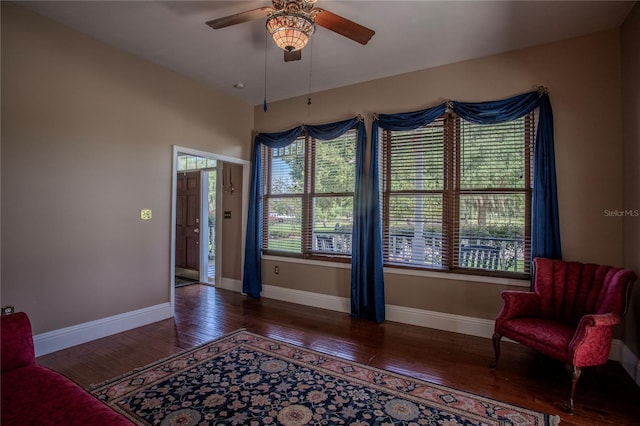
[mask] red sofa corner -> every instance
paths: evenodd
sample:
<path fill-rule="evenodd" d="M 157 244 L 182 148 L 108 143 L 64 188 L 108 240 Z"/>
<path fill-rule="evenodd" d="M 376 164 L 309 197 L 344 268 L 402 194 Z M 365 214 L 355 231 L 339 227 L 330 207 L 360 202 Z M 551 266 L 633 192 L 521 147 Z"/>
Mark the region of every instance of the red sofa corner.
<path fill-rule="evenodd" d="M 31 325 L 26 314 L 21 312 L 0 317 L 1 349 L 1 391 L 0 422 L 1 426 L 22 425 L 35 425 L 42 426 L 53 425 L 84 426 L 88 425 L 105 426 L 134 425 L 131 421 L 109 407 L 73 381 L 54 371 L 36 364 Z"/>

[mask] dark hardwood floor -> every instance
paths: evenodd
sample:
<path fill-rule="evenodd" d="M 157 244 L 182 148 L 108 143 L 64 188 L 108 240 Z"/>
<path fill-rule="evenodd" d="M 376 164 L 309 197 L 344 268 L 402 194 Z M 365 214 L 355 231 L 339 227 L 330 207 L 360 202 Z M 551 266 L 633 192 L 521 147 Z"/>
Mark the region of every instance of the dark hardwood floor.
<path fill-rule="evenodd" d="M 577 389 L 574 415 L 567 415 L 562 409 L 569 380 L 563 365 L 540 356 L 518 344 L 503 342 L 501 360 L 497 370 L 492 372 L 488 367 L 493 358 L 491 340 L 386 321 L 380 325 L 368 321 L 352 319 L 346 314 L 268 299 L 255 300 L 237 293 L 202 285 L 192 285 L 176 289 L 175 318 L 166 320 L 40 357 L 37 362 L 65 374 L 86 388 L 180 351 L 208 341 L 241 328 L 263 335 L 352 360 L 536 410 L 561 415 L 561 425 L 640 425 L 640 389 L 617 362 L 611 362 L 603 367 L 584 369 Z"/>

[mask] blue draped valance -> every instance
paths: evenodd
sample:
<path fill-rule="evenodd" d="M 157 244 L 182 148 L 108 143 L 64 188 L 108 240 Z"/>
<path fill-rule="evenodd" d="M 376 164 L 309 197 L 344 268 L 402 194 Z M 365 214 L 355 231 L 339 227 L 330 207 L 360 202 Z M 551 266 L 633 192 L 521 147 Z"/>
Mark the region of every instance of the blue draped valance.
<path fill-rule="evenodd" d="M 539 109 L 533 162 L 532 228 L 531 257 L 561 258 L 561 252 L 556 183 L 553 130 L 553 116 L 548 93 L 542 89 L 499 101 L 472 103 L 450 101 L 428 109 L 401 114 L 379 114 L 373 119 L 368 161 L 370 165 L 368 174 L 365 169 L 366 159 L 366 135 L 363 120 L 359 117 L 348 120 L 316 126 L 299 126 L 283 132 L 257 134 L 254 140 L 249 199 L 243 283 L 243 292 L 254 297 L 260 297 L 261 288 L 262 196 L 261 145 L 279 149 L 290 144 L 305 131 L 312 137 L 325 140 L 337 138 L 348 130 L 355 127 L 357 131 L 356 152 L 356 170 L 353 219 L 351 289 L 351 316 L 382 322 L 385 316 L 382 237 L 379 178 L 379 129 L 392 130 L 412 130 L 426 125 L 438 118 L 447 110 L 451 110 L 467 121 L 483 124 L 491 124 L 509 121 L 522 117 L 535 109 Z"/>
<path fill-rule="evenodd" d="M 366 144 L 366 133 L 362 117 L 354 117 L 353 119 L 315 126 L 308 125 L 300 126 L 285 131 L 274 133 L 260 133 L 255 136 L 253 150 L 251 172 L 245 252 L 245 258 L 242 291 L 253 297 L 259 298 L 262 289 L 261 266 L 262 234 L 262 192 L 261 149 L 262 145 L 272 148 L 282 148 L 292 144 L 305 130 L 309 136 L 317 139 L 328 140 L 337 138 L 352 128 L 356 128 L 357 138 L 356 160 Z"/>
<path fill-rule="evenodd" d="M 538 107 L 538 123 L 534 148 L 533 170 L 532 215 L 531 257 L 562 258 L 561 249 L 554 150 L 553 117 L 550 99 L 545 88 L 502 100 L 488 102 L 470 103 L 454 101 L 441 104 L 435 107 L 409 113 L 391 114 L 379 114 L 372 127 L 372 148 L 377 149 L 379 128 L 387 130 L 412 130 L 429 124 L 449 109 L 465 120 L 480 124 L 494 124 L 514 120 L 524 116 Z"/>
<path fill-rule="evenodd" d="M 446 109 L 444 103 L 432 108 L 407 113 L 389 114 L 379 114 L 374 121 L 373 125 L 378 126 L 383 129 L 393 131 L 404 131 L 413 130 L 424 126 L 430 123 L 442 115 Z M 372 132 L 372 136 L 377 134 L 377 132 Z"/>
<path fill-rule="evenodd" d="M 539 91 L 534 91 L 525 94 L 516 96 L 508 99 L 488 102 L 472 103 L 453 102 L 452 107 L 453 111 L 462 118 L 467 121 L 480 124 L 495 124 L 514 120 L 522 117 L 532 111 L 539 106 L 540 99 L 545 96 L 548 100 L 548 95 Z"/>

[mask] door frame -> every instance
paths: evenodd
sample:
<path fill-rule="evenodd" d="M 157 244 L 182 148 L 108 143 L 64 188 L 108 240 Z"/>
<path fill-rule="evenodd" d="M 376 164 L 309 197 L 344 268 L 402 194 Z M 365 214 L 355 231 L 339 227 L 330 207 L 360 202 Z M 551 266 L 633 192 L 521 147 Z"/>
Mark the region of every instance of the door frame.
<path fill-rule="evenodd" d="M 242 226 L 242 239 L 240 247 L 241 253 L 241 265 L 244 265 L 245 240 L 246 236 L 246 225 L 248 210 L 248 200 L 250 177 L 250 161 L 181 146 L 173 145 L 172 163 L 171 206 L 170 255 L 170 301 L 172 313 L 175 313 L 175 261 L 176 225 L 177 169 L 177 159 L 179 153 L 194 155 L 242 166 Z M 216 219 L 216 277 L 215 286 L 220 287 L 222 279 L 221 274 L 222 270 L 221 265 L 222 256 L 221 247 L 221 229 L 223 221 Z M 216 215 L 218 219 L 222 217 L 222 180 L 217 178 L 216 187 Z M 200 252 L 201 261 L 207 255 L 205 239 L 207 238 L 205 232 L 200 232 Z M 207 276 L 207 269 L 201 262 L 200 273 L 200 280 L 206 282 Z M 201 208 L 200 224 L 207 223 L 203 221 L 208 219 L 205 213 L 205 209 Z M 205 180 L 202 178 L 201 190 L 204 194 Z M 221 173 L 221 167 L 216 166 L 216 172 Z M 241 276 L 243 273 L 243 267 L 241 267 Z M 202 205 L 207 205 L 203 201 Z"/>

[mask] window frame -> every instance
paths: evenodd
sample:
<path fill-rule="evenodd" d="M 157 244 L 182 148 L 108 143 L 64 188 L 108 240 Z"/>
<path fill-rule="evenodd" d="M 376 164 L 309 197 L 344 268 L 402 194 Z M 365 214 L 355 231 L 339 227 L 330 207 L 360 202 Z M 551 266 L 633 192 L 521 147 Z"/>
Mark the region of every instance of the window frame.
<path fill-rule="evenodd" d="M 292 144 L 302 142 L 304 147 L 303 152 L 303 187 L 301 193 L 272 193 L 270 186 L 272 182 L 272 162 L 274 149 L 285 149 L 287 148 L 270 148 L 262 145 L 262 163 L 261 167 L 263 171 L 262 194 L 262 255 L 267 255 L 346 263 L 351 263 L 351 253 L 327 251 L 314 249 L 314 228 L 313 217 L 314 213 L 313 206 L 314 200 L 324 198 L 350 197 L 353 205 L 355 194 L 355 179 L 356 169 L 354 163 L 354 187 L 352 192 L 316 192 L 316 162 L 317 144 L 324 143 L 347 137 L 352 132 L 354 154 L 357 147 L 357 129 L 355 125 L 337 138 L 327 140 L 312 138 L 305 130 Z M 268 248 L 269 232 L 269 200 L 276 198 L 299 198 L 301 202 L 301 221 L 300 228 L 301 252 L 280 250 Z M 353 226 L 351 226 L 350 242 L 353 232 Z"/>
<path fill-rule="evenodd" d="M 461 188 L 461 127 L 463 119 L 453 112 L 445 112 L 435 120 L 422 128 L 442 123 L 443 147 L 443 159 L 442 168 L 445 181 L 441 190 L 420 190 L 392 191 L 391 166 L 392 131 L 380 128 L 379 135 L 381 143 L 379 163 L 380 177 L 380 193 L 383 251 L 383 263 L 385 268 L 439 272 L 450 274 L 473 275 L 504 278 L 530 279 L 531 235 L 531 213 L 533 170 L 533 148 L 535 140 L 535 114 L 531 112 L 522 117 L 523 121 L 522 151 L 524 159 L 524 188 L 477 188 L 473 189 Z M 461 196 L 480 193 L 491 194 L 524 194 L 524 217 L 523 243 L 524 272 L 519 272 L 460 266 L 460 214 Z M 392 196 L 398 194 L 419 195 L 442 194 L 442 241 L 441 245 L 442 267 L 390 261 L 389 250 L 391 233 L 390 220 L 390 201 Z"/>

